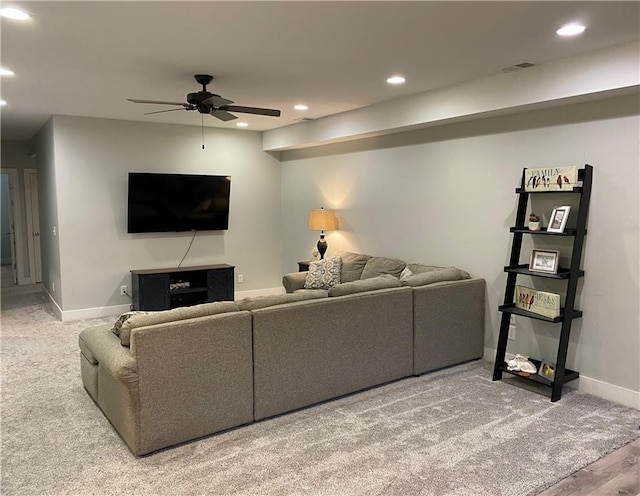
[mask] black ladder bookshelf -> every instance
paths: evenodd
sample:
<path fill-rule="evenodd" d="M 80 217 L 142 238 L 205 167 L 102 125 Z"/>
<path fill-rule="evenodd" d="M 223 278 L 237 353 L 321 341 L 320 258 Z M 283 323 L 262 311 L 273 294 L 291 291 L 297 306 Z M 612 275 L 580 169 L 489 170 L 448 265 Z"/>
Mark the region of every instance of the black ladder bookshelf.
<path fill-rule="evenodd" d="M 593 167 L 588 164 L 578 171 L 578 180 L 582 186 L 574 186 L 571 190 L 539 192 L 525 191 L 525 170 L 523 170 L 521 186 L 515 190 L 519 197 L 515 227 L 510 228 L 513 238 L 509 266 L 504 268 L 507 275 L 504 303 L 498 307 L 502 314 L 493 375 L 493 381 L 501 380 L 504 372 L 551 388 L 551 402 L 561 399 L 563 384 L 579 378 L 579 373 L 565 368 L 571 328 L 573 320 L 582 317 L 582 311 L 575 309 L 575 301 L 578 279 L 584 276 L 584 271 L 580 268 L 586 230 L 587 216 L 591 193 Z M 518 371 L 508 371 L 505 359 L 511 315 L 516 315 L 553 323 L 560 323 L 561 327 L 555 365 L 555 374 L 552 381 L 535 373 L 523 378 Z M 547 232 L 546 228 L 536 231 L 531 231 L 526 226 L 527 208 L 531 194 L 552 195 L 559 193 L 572 193 L 580 196 L 575 229 L 566 229 L 561 234 Z M 552 318 L 517 308 L 514 301 L 516 282 L 518 275 L 559 279 L 567 281 L 565 303 L 558 317 Z M 569 268 L 561 268 L 554 274 L 530 271 L 528 264 L 520 264 L 520 258 L 523 238 L 524 234 L 540 236 L 568 236 L 574 238 Z M 539 368 L 541 364 L 539 360 L 529 359 Z"/>

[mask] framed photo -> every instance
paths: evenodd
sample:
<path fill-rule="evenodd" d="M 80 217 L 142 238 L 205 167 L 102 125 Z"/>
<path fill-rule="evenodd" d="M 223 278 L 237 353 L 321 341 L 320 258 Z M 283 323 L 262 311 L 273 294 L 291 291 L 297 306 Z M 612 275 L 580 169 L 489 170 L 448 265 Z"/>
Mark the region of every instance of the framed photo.
<path fill-rule="evenodd" d="M 571 206 L 563 206 L 559 207 L 556 207 L 553 211 L 547 228 L 547 232 L 556 233 L 563 233 L 566 225 L 570 210 Z"/>
<path fill-rule="evenodd" d="M 530 271 L 554 274 L 558 273 L 558 268 L 559 252 L 554 250 L 545 250 L 533 249 L 531 255 L 529 269 Z"/>
<path fill-rule="evenodd" d="M 537 374 L 551 381 L 555 380 L 554 379 L 555 373 L 555 365 L 549 362 L 542 361 Z"/>

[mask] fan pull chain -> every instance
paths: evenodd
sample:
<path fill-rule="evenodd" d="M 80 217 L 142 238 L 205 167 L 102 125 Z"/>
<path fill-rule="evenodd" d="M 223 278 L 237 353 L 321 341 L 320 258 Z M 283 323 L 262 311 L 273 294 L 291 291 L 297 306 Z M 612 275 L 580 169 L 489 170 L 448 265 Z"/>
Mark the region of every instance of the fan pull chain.
<path fill-rule="evenodd" d="M 205 149 L 204 138 L 204 118 L 202 113 L 201 116 L 201 121 L 202 139 L 202 147 L 203 151 Z"/>

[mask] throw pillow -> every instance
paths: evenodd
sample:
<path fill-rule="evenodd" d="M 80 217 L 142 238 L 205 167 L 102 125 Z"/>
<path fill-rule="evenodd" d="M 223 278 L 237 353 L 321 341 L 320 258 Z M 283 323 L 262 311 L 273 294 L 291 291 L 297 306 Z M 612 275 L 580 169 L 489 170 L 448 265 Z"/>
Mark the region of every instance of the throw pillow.
<path fill-rule="evenodd" d="M 306 277 L 304 287 L 306 289 L 327 289 L 340 283 L 340 279 L 342 262 L 339 257 L 331 257 L 331 258 L 318 261 L 314 261 L 310 263 L 309 270 Z"/>
<path fill-rule="evenodd" d="M 341 296 L 368 291 L 372 291 L 380 289 L 393 288 L 400 287 L 400 282 L 396 277 L 386 274 L 377 277 L 344 283 L 342 283 L 330 288 L 328 292 L 329 297 Z"/>
<path fill-rule="evenodd" d="M 413 275 L 413 272 L 409 269 L 408 265 L 407 267 L 405 267 L 401 273 L 399 278 L 401 282 L 405 281 L 406 279 L 412 275 Z"/>
<path fill-rule="evenodd" d="M 379 276 L 385 274 L 390 274 L 397 278 L 399 278 L 406 265 L 404 261 L 398 259 L 385 257 L 373 257 L 368 260 L 361 275 L 361 279 L 366 279 Z"/>
<path fill-rule="evenodd" d="M 146 313 L 142 311 L 131 311 L 121 314 L 118 318 L 111 329 L 117 336 L 120 336 L 121 327 L 125 322 L 135 315 Z"/>
<path fill-rule="evenodd" d="M 372 258 L 370 255 L 360 254 L 344 251 L 340 251 L 334 255 L 340 257 L 342 261 L 341 277 L 340 282 L 344 283 L 354 281 L 361 279 L 362 272 L 368 260 Z"/>

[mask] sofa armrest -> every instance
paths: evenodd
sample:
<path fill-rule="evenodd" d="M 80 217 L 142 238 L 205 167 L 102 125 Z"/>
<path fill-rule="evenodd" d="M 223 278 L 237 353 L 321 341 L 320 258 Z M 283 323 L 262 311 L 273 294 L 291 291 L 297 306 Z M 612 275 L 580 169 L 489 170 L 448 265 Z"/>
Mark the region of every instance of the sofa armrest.
<path fill-rule="evenodd" d="M 134 383 L 137 382 L 137 363 L 129 348 L 122 346 L 119 339 L 111 330 L 111 326 L 99 326 L 86 329 L 81 332 L 79 336 L 79 345 L 82 355 L 86 358 L 88 362 L 94 365 L 100 364 L 113 378 L 124 384 Z"/>
<path fill-rule="evenodd" d="M 484 349 L 485 279 L 467 279 L 465 280 L 440 282 L 413 288 L 414 322 L 414 374 L 417 375 L 482 357 Z"/>
<path fill-rule="evenodd" d="M 138 328 L 131 330 L 131 352 L 137 358 L 139 379 L 139 406 L 140 430 L 135 453 L 142 454 L 253 421 L 252 315 L 247 311 L 239 311 Z"/>
<path fill-rule="evenodd" d="M 297 290 L 304 288 L 307 272 L 296 272 L 294 273 L 290 273 L 283 276 L 283 285 L 287 293 L 292 293 Z"/>

